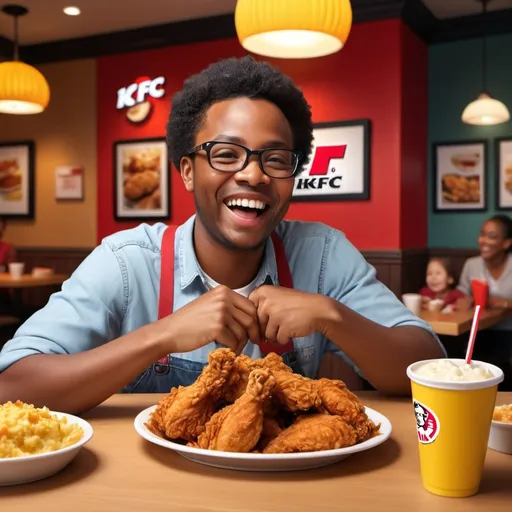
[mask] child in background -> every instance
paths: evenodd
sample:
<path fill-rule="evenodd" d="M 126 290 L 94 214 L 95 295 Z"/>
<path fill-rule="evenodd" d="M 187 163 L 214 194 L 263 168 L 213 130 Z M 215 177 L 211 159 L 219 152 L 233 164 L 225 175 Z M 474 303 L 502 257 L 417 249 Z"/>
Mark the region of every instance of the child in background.
<path fill-rule="evenodd" d="M 423 287 L 419 292 L 423 297 L 423 307 L 427 308 L 430 301 L 436 299 L 443 300 L 442 310 L 448 306 L 452 309 L 454 304 L 460 299 L 464 298 L 464 294 L 460 291 L 454 288 L 455 282 L 454 274 L 451 268 L 451 263 L 449 259 L 436 257 L 430 259 L 427 266 L 426 279 L 427 286 Z"/>

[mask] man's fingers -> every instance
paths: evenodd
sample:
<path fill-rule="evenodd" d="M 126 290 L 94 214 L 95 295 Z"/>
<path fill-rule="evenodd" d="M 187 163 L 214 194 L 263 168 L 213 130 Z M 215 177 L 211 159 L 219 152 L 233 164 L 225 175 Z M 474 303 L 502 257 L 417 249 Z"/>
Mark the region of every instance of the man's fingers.
<path fill-rule="evenodd" d="M 245 330 L 248 336 L 247 336 L 252 342 L 256 344 L 260 343 L 261 339 L 258 322 L 256 317 L 249 315 L 243 311 L 234 307 L 232 314 L 235 321 L 239 323 Z"/>

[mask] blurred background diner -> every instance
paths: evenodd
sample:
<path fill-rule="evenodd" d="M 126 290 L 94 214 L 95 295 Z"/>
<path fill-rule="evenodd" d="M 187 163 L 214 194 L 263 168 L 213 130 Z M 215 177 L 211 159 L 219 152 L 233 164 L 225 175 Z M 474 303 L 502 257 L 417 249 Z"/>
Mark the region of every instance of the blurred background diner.
<path fill-rule="evenodd" d="M 343 231 L 377 272 L 377 277 L 415 312 L 435 328 L 451 356 L 463 356 L 476 301 L 483 306 L 475 355 L 500 366 L 507 376 L 500 390 L 512 387 L 512 269 L 510 250 L 512 243 L 512 130 L 509 111 L 512 105 L 512 0 L 495 2 L 422 0 L 399 2 L 376 0 L 332 0 L 332 10 L 320 10 L 306 22 L 315 33 L 303 33 L 292 23 L 304 15 L 303 2 L 283 2 L 273 11 L 271 1 L 244 2 L 233 0 L 149 0 L 143 4 L 120 0 L 75 2 L 25 0 L 17 6 L 0 4 L 0 265 L 0 348 L 25 319 L 44 304 L 104 236 L 146 222 L 182 223 L 195 211 L 192 196 L 185 193 L 180 177 L 168 160 L 164 134 L 172 96 L 189 76 L 222 58 L 252 54 L 279 67 L 299 84 L 311 105 L 315 125 L 315 155 L 297 181 L 288 218 L 323 222 Z M 322 375 L 343 378 L 353 390 L 368 386 L 341 361 L 326 355 Z M 344 20 L 334 30 L 327 14 Z M 250 8 L 262 11 L 253 17 Z"/>

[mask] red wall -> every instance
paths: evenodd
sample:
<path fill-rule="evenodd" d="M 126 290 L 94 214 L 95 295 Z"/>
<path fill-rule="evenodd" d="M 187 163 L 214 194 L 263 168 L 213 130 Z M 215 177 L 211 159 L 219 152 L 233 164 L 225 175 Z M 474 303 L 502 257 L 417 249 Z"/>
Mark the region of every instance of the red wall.
<path fill-rule="evenodd" d="M 427 166 L 428 124 L 428 50 L 425 44 L 418 39 L 409 28 L 402 25 L 402 73 L 401 96 L 402 101 L 401 110 L 401 177 L 400 200 L 400 249 L 410 248 L 425 247 L 427 243 Z"/>
<path fill-rule="evenodd" d="M 402 205 L 400 187 L 402 175 L 402 101 L 400 93 L 404 85 L 402 79 L 402 22 L 397 19 L 355 25 L 345 48 L 337 54 L 319 59 L 306 60 L 272 61 L 284 71 L 291 75 L 302 88 L 313 109 L 313 117 L 315 122 L 362 118 L 370 118 L 372 123 L 371 152 L 371 200 L 357 202 L 293 203 L 287 218 L 322 221 L 344 231 L 352 242 L 360 249 L 396 249 L 409 242 L 410 234 L 402 240 L 400 214 Z M 246 54 L 236 39 L 172 47 L 156 50 L 105 57 L 98 59 L 98 239 L 116 231 L 135 226 L 134 222 L 116 222 L 113 217 L 113 144 L 116 140 L 163 136 L 170 106 L 170 96 L 181 87 L 184 79 L 218 59 Z M 166 76 L 166 97 L 160 101 L 150 120 L 143 127 L 131 125 L 115 107 L 117 89 L 131 83 L 140 75 Z M 183 223 L 194 211 L 193 198 L 185 191 L 177 171 L 173 169 L 171 189 L 171 223 Z M 426 181 L 421 188 L 425 195 Z"/>

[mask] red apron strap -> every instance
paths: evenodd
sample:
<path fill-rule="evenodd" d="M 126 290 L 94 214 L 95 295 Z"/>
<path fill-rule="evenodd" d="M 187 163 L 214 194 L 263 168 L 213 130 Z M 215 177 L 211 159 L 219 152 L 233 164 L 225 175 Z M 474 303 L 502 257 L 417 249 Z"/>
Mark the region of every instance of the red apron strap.
<path fill-rule="evenodd" d="M 280 286 L 289 288 L 293 288 L 293 280 L 286 256 L 283 244 L 278 234 L 274 231 L 271 236 L 274 248 L 279 282 Z M 259 344 L 261 352 L 266 355 L 271 352 L 275 352 L 281 354 L 293 351 L 294 349 L 293 341 L 291 340 L 285 345 L 277 345 L 264 342 Z"/>
<path fill-rule="evenodd" d="M 161 265 L 160 288 L 158 308 L 158 319 L 161 319 L 173 313 L 174 285 L 174 274 L 175 236 L 178 226 L 170 226 L 165 229 L 162 239 L 161 252 Z"/>
<path fill-rule="evenodd" d="M 174 274 L 175 236 L 178 226 L 171 225 L 166 228 L 163 234 L 161 248 L 160 282 L 159 287 L 158 316 L 159 320 L 173 313 L 174 286 Z M 155 370 L 159 373 L 164 373 L 168 371 L 169 363 L 169 355 L 159 359 L 155 366 Z"/>
<path fill-rule="evenodd" d="M 280 238 L 274 230 L 271 236 L 275 252 L 278 275 L 279 282 L 281 286 L 293 289 L 293 282 L 291 273 L 286 256 L 283 244 Z"/>

